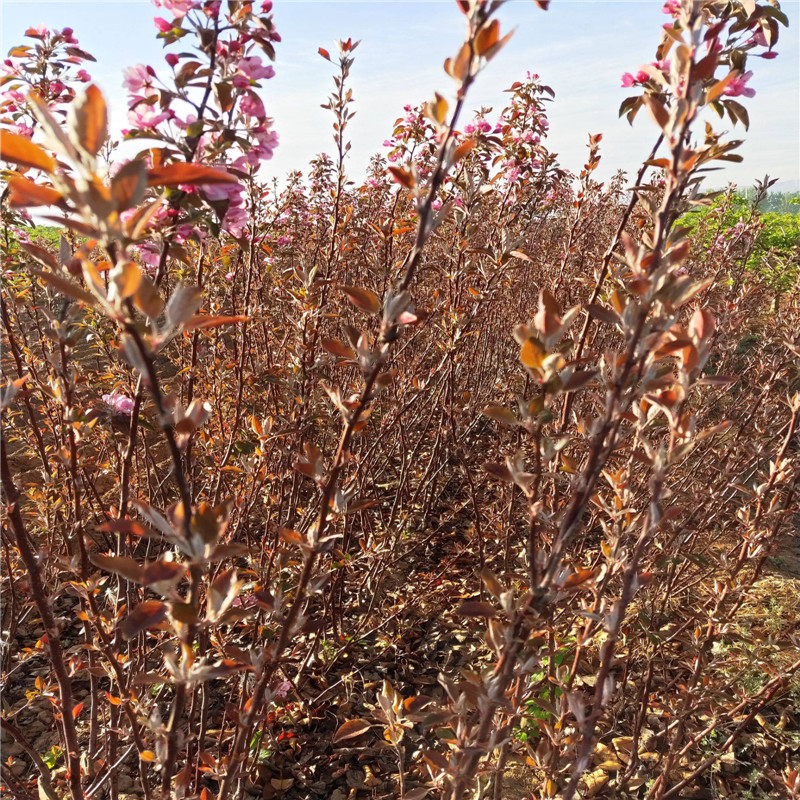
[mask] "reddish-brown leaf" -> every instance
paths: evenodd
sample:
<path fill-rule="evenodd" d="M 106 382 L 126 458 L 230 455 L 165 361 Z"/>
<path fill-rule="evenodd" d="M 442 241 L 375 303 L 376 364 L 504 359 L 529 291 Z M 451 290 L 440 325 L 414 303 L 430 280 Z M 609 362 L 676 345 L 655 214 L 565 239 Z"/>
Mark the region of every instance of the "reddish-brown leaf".
<path fill-rule="evenodd" d="M 464 601 L 455 612 L 462 616 L 491 618 L 497 614 L 494 609 L 489 603 L 478 601 Z"/>
<path fill-rule="evenodd" d="M 76 143 L 92 156 L 96 155 L 108 137 L 108 121 L 106 104 L 98 87 L 94 85 L 90 85 L 84 94 L 76 98 L 70 106 L 70 113 L 72 129 L 71 133 Z"/>
<path fill-rule="evenodd" d="M 35 144 L 25 137 L 4 130 L 0 138 L 0 158 L 23 167 L 37 168 L 51 173 L 55 169 L 56 161 L 44 151 L 39 145 Z"/>
<path fill-rule="evenodd" d="M 155 627 L 166 621 L 167 617 L 167 605 L 161 601 L 149 600 L 141 603 L 133 609 L 129 615 L 123 620 L 119 627 L 125 639 L 131 639 L 139 633 L 147 629 Z"/>
<path fill-rule="evenodd" d="M 345 722 L 341 725 L 334 735 L 332 740 L 334 744 L 338 743 L 342 741 L 360 736 L 367 732 L 372 726 L 368 721 L 360 719 L 353 719 Z"/>
<path fill-rule="evenodd" d="M 183 327 L 184 332 L 196 329 L 207 329 L 225 325 L 248 321 L 247 315 L 221 316 L 195 315 L 189 319 Z"/>
<path fill-rule="evenodd" d="M 20 175 L 13 175 L 8 180 L 8 186 L 10 190 L 10 205 L 17 207 L 58 204 L 62 199 L 62 195 L 55 188 L 38 184 Z"/>
<path fill-rule="evenodd" d="M 414 187 L 415 183 L 413 175 L 408 171 L 399 167 L 391 166 L 388 167 L 388 171 L 396 182 L 410 189 Z"/>
<path fill-rule="evenodd" d="M 341 286 L 342 289 L 352 304 L 361 309 L 373 314 L 378 313 L 381 308 L 381 302 L 375 293 L 368 290 L 352 286 Z"/>
<path fill-rule="evenodd" d="M 157 186 L 175 187 L 186 184 L 199 185 L 206 184 L 237 183 L 238 179 L 230 173 L 204 165 L 192 163 L 175 163 L 148 171 L 148 186 L 152 187 Z"/>
<path fill-rule="evenodd" d="M 591 579 L 596 574 L 596 570 L 592 569 L 580 569 L 567 577 L 563 584 L 564 588 L 569 588 L 577 586 Z"/>
<path fill-rule="evenodd" d="M 141 565 L 132 558 L 123 556 L 108 556 L 95 553 L 89 554 L 89 560 L 93 564 L 101 569 L 115 573 L 135 582 L 142 582 L 143 574 L 143 569 Z"/>

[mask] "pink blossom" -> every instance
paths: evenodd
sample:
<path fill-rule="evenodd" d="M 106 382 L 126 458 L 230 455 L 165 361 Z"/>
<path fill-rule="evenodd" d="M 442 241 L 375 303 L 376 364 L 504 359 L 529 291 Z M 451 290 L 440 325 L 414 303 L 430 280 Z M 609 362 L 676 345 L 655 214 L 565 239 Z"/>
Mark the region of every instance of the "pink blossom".
<path fill-rule="evenodd" d="M 679 0 L 668 0 L 664 4 L 662 8 L 662 13 L 671 15 L 676 17 L 680 12 L 680 4 Z"/>
<path fill-rule="evenodd" d="M 156 245 L 150 243 L 146 243 L 137 247 L 137 251 L 142 265 L 149 269 L 154 270 L 158 267 L 160 259 L 160 252 L 156 249 Z"/>
<path fill-rule="evenodd" d="M 165 60 L 170 67 L 175 67 L 179 62 L 179 56 L 174 53 L 169 53 L 165 56 Z"/>
<path fill-rule="evenodd" d="M 198 3 L 193 0 L 152 0 L 153 4 L 159 8 L 164 8 L 167 12 L 172 13 L 175 18 L 181 18 L 191 10 L 198 7 Z"/>
<path fill-rule="evenodd" d="M 163 18 L 159 17 L 154 17 L 153 20 L 155 25 L 160 32 L 165 33 L 171 31 L 173 28 L 173 24 Z"/>
<path fill-rule="evenodd" d="M 464 135 L 471 135 L 475 133 L 476 129 L 476 125 L 471 123 L 467 123 L 464 127 Z"/>
<path fill-rule="evenodd" d="M 200 241 L 204 241 L 206 237 L 206 233 L 198 227 L 189 223 L 185 223 L 178 226 L 175 232 L 175 242 L 182 243 L 193 237 L 194 238 Z"/>
<path fill-rule="evenodd" d="M 261 5 L 261 9 L 263 13 L 269 13 L 272 9 L 273 5 L 272 0 L 264 0 Z"/>
<path fill-rule="evenodd" d="M 746 85 L 749 80 L 752 76 L 752 72 L 748 71 L 742 75 L 733 78 L 722 93 L 727 96 L 734 97 L 743 96 L 748 97 L 752 97 L 756 94 L 755 90 Z"/>
<path fill-rule="evenodd" d="M 264 119 L 267 115 L 262 101 L 256 94 L 248 93 L 240 100 L 240 110 L 245 115 L 255 117 L 259 119 Z"/>
<path fill-rule="evenodd" d="M 203 187 L 203 193 L 208 200 L 212 202 L 225 200 L 229 202 L 222 225 L 223 229 L 235 237 L 239 238 L 244 235 L 249 219 L 248 211 L 244 206 L 244 201 L 241 195 L 243 188 L 239 183 L 233 183 L 208 185 Z"/>
<path fill-rule="evenodd" d="M 32 138 L 34 132 L 32 128 L 20 123 L 10 126 L 11 133 L 12 132 L 29 139 Z"/>
<path fill-rule="evenodd" d="M 778 53 L 775 51 L 770 51 L 763 53 L 760 57 L 770 60 L 775 58 L 778 57 Z"/>
<path fill-rule="evenodd" d="M 212 2 L 206 4 L 203 8 L 204 12 L 208 18 L 212 19 L 218 16 L 220 10 L 221 4 L 221 0 L 212 0 Z"/>
<path fill-rule="evenodd" d="M 174 116 L 173 121 L 176 126 L 182 129 L 186 129 L 197 120 L 197 116 L 193 113 L 188 113 L 185 119 L 181 118 L 177 116 Z"/>
<path fill-rule="evenodd" d="M 437 198 L 438 199 L 434 199 L 431 203 L 431 208 L 432 208 L 436 211 L 437 211 L 441 209 L 443 204 L 441 199 Z"/>
<path fill-rule="evenodd" d="M 251 79 L 255 80 L 272 78 L 275 74 L 274 68 L 270 65 L 264 65 L 260 57 L 256 56 L 251 56 L 240 59 L 237 68 L 239 72 Z"/>
<path fill-rule="evenodd" d="M 123 82 L 123 86 L 130 94 L 138 96 L 152 96 L 153 82 L 155 73 L 152 67 L 143 64 L 139 64 L 132 67 L 126 68 L 123 72 L 124 77 Z"/>
<path fill-rule="evenodd" d="M 245 153 L 245 158 L 248 163 L 254 166 L 263 160 L 270 160 L 274 153 L 274 149 L 278 146 L 279 140 L 278 133 L 267 128 L 262 126 L 253 131 L 253 136 L 256 144 Z"/>
<path fill-rule="evenodd" d="M 292 687 L 292 683 L 287 680 L 282 681 L 274 688 L 273 693 L 276 698 L 284 698 Z"/>
<path fill-rule="evenodd" d="M 116 413 L 122 414 L 130 416 L 133 411 L 135 403 L 133 399 L 115 391 L 110 394 L 106 394 L 102 395 L 102 400 L 108 405 L 113 408 Z"/>
<path fill-rule="evenodd" d="M 245 235 L 249 221 L 249 215 L 246 209 L 242 206 L 235 206 L 231 205 L 228 209 L 222 224 L 223 229 L 235 238 L 241 238 Z"/>
<path fill-rule="evenodd" d="M 154 106 L 146 103 L 139 103 L 128 111 L 128 119 L 134 127 L 142 129 L 153 129 L 163 122 L 169 119 L 174 115 L 169 111 L 158 112 Z"/>
<path fill-rule="evenodd" d="M 621 79 L 623 87 L 630 87 L 636 84 L 640 84 L 646 82 L 650 76 L 644 70 L 640 70 L 634 75 L 631 73 L 624 73 Z M 543 124 L 546 123 L 546 120 L 542 120 Z"/>
<path fill-rule="evenodd" d="M 70 44 L 77 44 L 78 40 L 74 38 L 73 32 L 74 33 L 73 29 L 69 27 L 65 27 L 61 32 L 61 35 L 65 43 Z"/>
<path fill-rule="evenodd" d="M 38 38 L 43 38 L 48 35 L 49 29 L 43 24 L 39 24 L 31 27 L 34 32 L 31 36 Z"/>
<path fill-rule="evenodd" d="M 233 279 L 235 274 L 232 270 L 231 272 L 228 272 L 225 276 L 226 281 L 231 282 Z"/>
<path fill-rule="evenodd" d="M 91 75 L 85 70 L 79 70 L 76 74 L 76 79 L 82 82 L 91 82 Z"/>

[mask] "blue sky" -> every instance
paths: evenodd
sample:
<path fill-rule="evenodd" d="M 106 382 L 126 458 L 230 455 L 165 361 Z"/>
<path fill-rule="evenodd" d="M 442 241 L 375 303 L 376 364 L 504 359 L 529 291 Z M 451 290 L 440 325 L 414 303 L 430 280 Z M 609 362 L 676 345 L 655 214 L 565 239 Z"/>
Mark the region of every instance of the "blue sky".
<path fill-rule="evenodd" d="M 330 65 L 316 53 L 319 46 L 330 49 L 337 38 L 361 39 L 351 79 L 357 114 L 348 130 L 353 143 L 348 170 L 360 177 L 371 154 L 380 150 L 404 104 L 428 100 L 436 90 L 449 97 L 453 83 L 442 71 L 443 60 L 454 53 L 463 38 L 463 18 L 452 0 L 334 2 L 299 0 L 275 0 L 274 16 L 283 41 L 278 47 L 275 78 L 266 82 L 263 97 L 282 140 L 273 160 L 262 169 L 265 176 L 283 177 L 292 168 L 304 169 L 315 153 L 332 150 L 329 114 L 319 107 L 331 90 Z M 513 38 L 478 79 L 469 96 L 469 107 L 493 106 L 499 112 L 505 101 L 504 89 L 531 69 L 556 90 L 556 101 L 550 105 L 551 133 L 548 142 L 564 166 L 577 171 L 583 163 L 588 133 L 604 133 L 600 177 L 607 177 L 617 169 L 634 170 L 648 151 L 658 131 L 643 113 L 632 126 L 617 117 L 617 108 L 628 92 L 620 88 L 620 75 L 652 59 L 664 18 L 659 0 L 554 0 L 546 13 L 529 0 L 513 0 L 499 12 L 503 32 L 517 27 Z M 156 36 L 151 17 L 162 14 L 146 0 L 2 0 L 2 52 L 21 41 L 25 28 L 33 24 L 73 28 L 82 45 L 99 58 L 89 71 L 108 97 L 114 128 L 125 126 L 125 94 L 121 86 L 121 69 L 140 62 L 162 68 L 164 51 Z M 790 29 L 781 29 L 777 60 L 751 59 L 756 97 L 745 100 L 751 116 L 751 131 L 735 130 L 735 137 L 745 136 L 744 163 L 730 165 L 710 179 L 711 186 L 723 185 L 729 180 L 745 185 L 767 173 L 784 181 L 800 180 L 800 0 L 785 0 L 781 5 L 790 20 Z M 731 128 L 717 119 L 717 130 Z"/>

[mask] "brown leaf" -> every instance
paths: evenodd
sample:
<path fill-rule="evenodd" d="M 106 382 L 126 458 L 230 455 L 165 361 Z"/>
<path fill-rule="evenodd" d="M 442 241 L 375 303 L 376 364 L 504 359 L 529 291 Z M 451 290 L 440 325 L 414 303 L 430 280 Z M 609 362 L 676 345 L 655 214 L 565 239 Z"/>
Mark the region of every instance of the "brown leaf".
<path fill-rule="evenodd" d="M 514 479 L 512 476 L 506 465 L 492 462 L 485 462 L 482 466 L 483 470 L 493 477 L 503 481 L 510 482 Z"/>
<path fill-rule="evenodd" d="M 587 385 L 597 374 L 597 370 L 578 370 L 572 374 L 570 378 L 564 383 L 563 388 L 564 391 L 575 391 Z"/>
<path fill-rule="evenodd" d="M 581 569 L 568 576 L 562 585 L 565 588 L 569 588 L 577 586 L 591 579 L 596 574 L 596 570 L 592 569 Z"/>
<path fill-rule="evenodd" d="M 167 605 L 161 601 L 150 600 L 139 603 L 122 622 L 118 627 L 125 638 L 130 639 L 145 630 L 159 625 L 167 619 Z"/>
<path fill-rule="evenodd" d="M 158 186 L 175 187 L 185 184 L 199 185 L 206 184 L 237 183 L 238 179 L 230 173 L 204 165 L 192 163 L 175 163 L 148 171 L 147 185 L 151 187 Z"/>
<path fill-rule="evenodd" d="M 20 242 L 21 247 L 38 261 L 53 270 L 59 269 L 55 258 L 50 252 L 39 246 L 29 242 Z"/>
<path fill-rule="evenodd" d="M 392 176 L 396 182 L 410 189 L 414 187 L 415 183 L 413 175 L 408 171 L 399 167 L 392 166 L 388 167 L 388 171 Z"/>
<path fill-rule="evenodd" d="M 370 291 L 356 287 L 343 285 L 342 289 L 352 304 L 361 309 L 373 314 L 378 313 L 381 308 L 381 302 L 377 295 Z"/>
<path fill-rule="evenodd" d="M 93 156 L 97 154 L 108 136 L 108 121 L 106 104 L 98 87 L 94 85 L 89 85 L 83 94 L 75 99 L 70 106 L 70 133 L 73 139 L 74 143 Z"/>
<path fill-rule="evenodd" d="M 594 318 L 613 325 L 620 323 L 620 317 L 614 310 L 599 304 L 594 303 L 590 303 L 585 306 L 586 311 Z"/>
<path fill-rule="evenodd" d="M 643 100 L 651 115 L 662 130 L 666 128 L 670 118 L 669 113 L 665 106 L 653 96 L 649 94 L 644 94 Z"/>
<path fill-rule="evenodd" d="M 52 205 L 59 204 L 62 200 L 62 194 L 52 187 L 38 184 L 16 173 L 8 179 L 8 186 L 10 190 L 9 204 L 18 207 L 41 205 Z"/>
<path fill-rule="evenodd" d="M 87 291 L 58 274 L 39 270 L 31 267 L 29 271 L 45 282 L 52 286 L 58 291 L 74 299 L 93 306 L 97 299 Z"/>
<path fill-rule="evenodd" d="M 183 331 L 189 331 L 195 329 L 207 329 L 229 324 L 239 323 L 248 321 L 247 315 L 221 316 L 195 315 L 189 319 L 183 327 Z"/>
<path fill-rule="evenodd" d="M 476 141 L 474 138 L 470 138 L 458 145 L 453 152 L 452 159 L 452 165 L 455 165 L 476 146 Z"/>
<path fill-rule="evenodd" d="M 178 581 L 183 575 L 186 569 L 184 565 L 176 562 L 159 560 L 147 565 L 142 572 L 141 579 L 142 584 L 146 586 L 159 583 L 165 583 L 172 584 Z"/>
<path fill-rule="evenodd" d="M 56 161 L 44 151 L 39 145 L 35 144 L 25 137 L 4 130 L 0 139 L 0 159 L 25 167 L 41 169 L 50 173 L 55 169 Z"/>
<path fill-rule="evenodd" d="M 367 732 L 373 726 L 364 719 L 353 719 L 345 722 L 340 726 L 334 735 L 332 740 L 334 744 L 338 743 L 342 741 L 360 736 Z"/>
<path fill-rule="evenodd" d="M 481 413 L 503 424 L 513 427 L 518 426 L 518 421 L 515 416 L 510 410 L 498 405 L 490 405 L 484 408 L 483 408 Z"/>
<path fill-rule="evenodd" d="M 355 353 L 352 348 L 351 348 L 339 340 L 330 338 L 322 338 L 320 342 L 322 347 L 329 353 L 338 357 L 351 359 L 355 357 Z"/>
<path fill-rule="evenodd" d="M 522 345 L 520 353 L 520 359 L 525 366 L 535 369 L 541 367 L 544 359 L 547 355 L 546 351 L 540 347 L 538 343 L 532 339 L 528 339 Z"/>
<path fill-rule="evenodd" d="M 89 555 L 90 562 L 101 569 L 115 573 L 135 582 L 142 582 L 143 570 L 142 566 L 132 558 L 123 556 L 106 556 L 101 554 L 93 553 Z"/>
<path fill-rule="evenodd" d="M 741 73 L 739 70 L 732 70 L 729 74 L 712 86 L 706 93 L 706 103 L 710 103 L 720 97 L 730 82 Z"/>
<path fill-rule="evenodd" d="M 461 616 L 478 617 L 483 617 L 490 618 L 496 615 L 494 608 L 489 603 L 478 601 L 464 601 L 458 608 L 455 613 Z"/>
<path fill-rule="evenodd" d="M 112 179 L 111 184 L 111 195 L 116 204 L 116 208 L 118 212 L 129 209 L 137 205 L 143 197 L 147 186 L 147 170 L 144 161 L 140 159 L 134 159 L 121 167 Z"/>

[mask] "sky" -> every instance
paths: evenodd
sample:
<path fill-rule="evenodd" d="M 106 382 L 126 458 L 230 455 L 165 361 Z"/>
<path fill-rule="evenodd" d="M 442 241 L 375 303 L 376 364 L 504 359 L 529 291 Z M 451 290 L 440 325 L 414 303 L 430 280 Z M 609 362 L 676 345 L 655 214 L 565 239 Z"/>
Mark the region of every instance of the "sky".
<path fill-rule="evenodd" d="M 320 108 L 332 90 L 331 65 L 317 54 L 319 46 L 332 50 L 336 39 L 360 39 L 350 80 L 356 114 L 347 131 L 353 144 L 347 168 L 352 177 L 361 177 L 371 155 L 381 150 L 405 104 L 431 99 L 435 90 L 452 99 L 454 83 L 442 70 L 443 59 L 456 53 L 463 39 L 463 17 L 453 0 L 428 0 L 336 2 L 332 0 L 274 0 L 274 19 L 283 41 L 277 46 L 276 77 L 264 83 L 262 96 L 282 140 L 273 159 L 261 168 L 263 177 L 283 179 L 291 169 L 305 169 L 316 153 L 333 151 L 330 113 Z M 652 60 L 664 21 L 660 0 L 554 0 L 546 13 L 529 0 L 512 0 L 498 12 L 503 34 L 515 27 L 513 38 L 480 75 L 467 98 L 470 111 L 492 106 L 497 114 L 506 102 L 505 88 L 532 70 L 556 91 L 555 102 L 549 105 L 550 133 L 547 144 L 566 168 L 579 172 L 585 158 L 588 134 L 603 133 L 599 178 L 604 180 L 620 168 L 632 174 L 649 151 L 658 131 L 646 113 L 639 114 L 632 127 L 616 115 L 620 102 L 632 92 L 620 88 L 620 75 Z M 164 69 L 162 43 L 156 40 L 152 17 L 164 14 L 147 0 L 0 0 L 2 52 L 22 41 L 25 28 L 42 22 L 49 27 L 72 27 L 81 44 L 99 59 L 89 70 L 108 100 L 113 130 L 126 126 L 126 95 L 120 83 L 123 68 L 140 62 Z M 745 138 L 742 164 L 730 164 L 708 179 L 712 189 L 732 181 L 744 187 L 767 173 L 796 190 L 800 171 L 800 0 L 785 0 L 780 5 L 791 21 L 788 30 L 782 27 L 775 60 L 750 59 L 756 97 L 744 100 L 750 113 L 751 130 L 733 129 L 733 138 Z M 708 112 L 716 130 L 731 130 L 731 125 Z"/>

